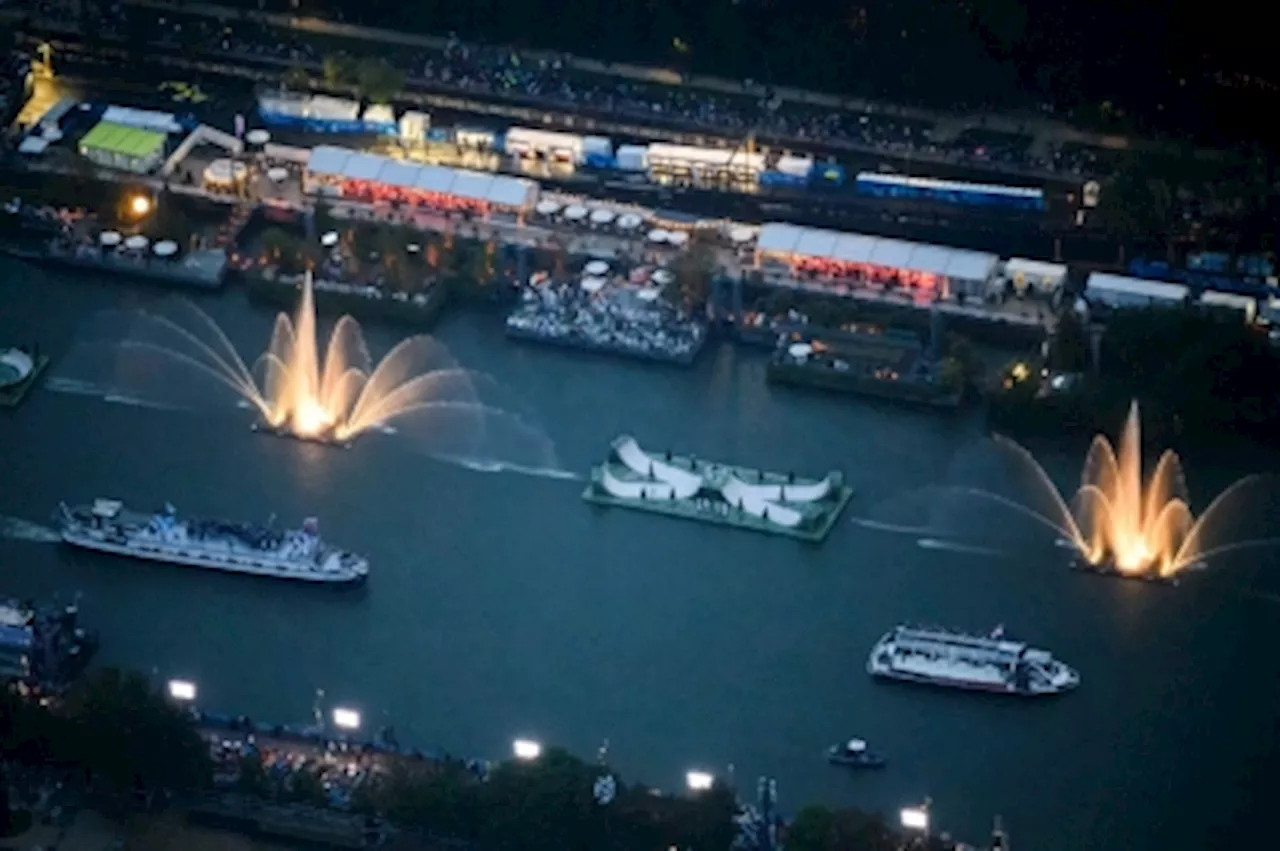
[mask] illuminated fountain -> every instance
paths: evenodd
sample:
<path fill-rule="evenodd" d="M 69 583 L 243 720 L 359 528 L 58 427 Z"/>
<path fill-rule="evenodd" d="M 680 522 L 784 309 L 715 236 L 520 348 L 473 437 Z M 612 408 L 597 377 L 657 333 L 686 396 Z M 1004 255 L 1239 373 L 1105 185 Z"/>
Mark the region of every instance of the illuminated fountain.
<path fill-rule="evenodd" d="M 1218 522 L 1239 507 L 1246 487 L 1261 481 L 1256 475 L 1239 480 L 1218 495 L 1198 519 L 1191 512 L 1178 456 L 1168 449 L 1161 455 L 1149 478 L 1144 480 L 1139 410 L 1136 402 L 1132 404 L 1117 447 L 1101 435 L 1095 437 L 1087 455 L 1080 485 L 1069 508 L 1043 469 L 1022 446 L 999 436 L 997 441 L 1026 463 L 1055 505 L 1056 518 L 1043 515 L 1012 500 L 985 491 L 969 490 L 972 495 L 990 498 L 1049 524 L 1060 534 L 1060 544 L 1075 550 L 1077 568 L 1107 575 L 1170 582 L 1187 570 L 1203 567 L 1209 557 L 1245 547 L 1276 544 L 1276 539 L 1218 542 L 1209 539 Z"/>
<path fill-rule="evenodd" d="M 557 471 L 553 446 L 543 432 L 512 411 L 512 401 L 492 379 L 458 366 L 445 348 L 427 335 L 404 338 L 374 365 L 357 321 L 346 315 L 338 320 L 323 350 L 319 339 L 312 284 L 306 277 L 296 316 L 277 315 L 266 352 L 249 369 L 216 321 L 187 300 L 171 300 L 150 311 L 106 311 L 98 317 L 96 332 L 76 348 L 61 371 L 77 386 L 95 387 L 111 401 L 179 407 L 225 406 L 225 396 L 211 391 L 230 390 L 241 407 L 257 411 L 261 430 L 305 440 L 346 446 L 362 434 L 380 432 L 417 440 L 430 454 L 482 465 L 485 469 L 522 468 L 539 472 Z"/>

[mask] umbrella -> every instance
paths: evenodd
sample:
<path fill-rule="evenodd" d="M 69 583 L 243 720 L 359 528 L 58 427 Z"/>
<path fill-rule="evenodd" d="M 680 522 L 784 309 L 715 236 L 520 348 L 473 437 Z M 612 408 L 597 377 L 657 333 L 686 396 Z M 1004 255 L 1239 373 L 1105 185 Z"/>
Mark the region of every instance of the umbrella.
<path fill-rule="evenodd" d="M 132 250 L 141 250 L 146 248 L 149 244 L 148 238 L 142 235 L 134 235 L 126 239 L 124 243 L 125 248 Z"/>
<path fill-rule="evenodd" d="M 545 199 L 538 202 L 535 206 L 535 212 L 540 215 L 547 216 L 554 214 L 561 209 L 561 205 L 555 200 Z"/>
<path fill-rule="evenodd" d="M 264 129 L 252 129 L 246 135 L 246 140 L 249 144 L 256 145 L 263 145 L 267 143 L 271 137 L 269 132 Z"/>
<path fill-rule="evenodd" d="M 681 246 L 686 244 L 689 240 L 689 235 L 687 232 L 679 231 L 673 231 L 668 233 L 667 238 L 668 242 L 675 246 Z"/>
<path fill-rule="evenodd" d="M 326 247 L 334 247 L 339 241 L 339 234 L 335 231 L 330 231 L 322 235 L 321 240 L 321 244 Z"/>
<path fill-rule="evenodd" d="M 607 224 L 611 222 L 615 219 L 615 214 L 612 210 L 601 208 L 591 212 L 590 217 L 591 222 L 595 224 Z"/>
<path fill-rule="evenodd" d="M 812 345 L 804 343 L 794 343 L 788 349 L 788 354 L 792 357 L 798 359 L 808 357 L 813 351 Z"/>
<path fill-rule="evenodd" d="M 602 260 L 593 260 L 584 266 L 584 271 L 591 276 L 601 276 L 607 273 L 609 267 L 608 263 Z"/>
<path fill-rule="evenodd" d="M 636 295 L 641 300 L 647 302 L 655 301 L 660 296 L 660 290 L 656 288 L 647 288 L 638 291 Z"/>
<path fill-rule="evenodd" d="M 170 257 L 177 253 L 178 249 L 177 242 L 166 240 L 155 243 L 153 247 L 154 254 L 159 257 Z"/>
<path fill-rule="evenodd" d="M 267 176 L 269 180 L 276 183 L 280 183 L 287 179 L 288 175 L 287 169 L 280 167 L 272 167 L 267 172 Z"/>
<path fill-rule="evenodd" d="M 595 293 L 603 289 L 606 284 L 605 279 L 598 277 L 586 277 L 581 282 L 581 288 L 588 293 Z"/>
<path fill-rule="evenodd" d="M 737 243 L 745 243 L 751 241 L 755 236 L 754 230 L 748 227 L 740 227 L 732 228 L 729 235 L 732 242 Z"/>
<path fill-rule="evenodd" d="M 652 274 L 651 279 L 656 285 L 663 286 L 669 284 L 674 280 L 673 274 L 667 270 L 663 269 L 659 269 Z"/>
<path fill-rule="evenodd" d="M 617 227 L 629 230 L 636 229 L 642 224 L 643 220 L 641 216 L 633 213 L 628 213 L 619 217 L 616 222 Z"/>
<path fill-rule="evenodd" d="M 587 208 L 579 205 L 572 205 L 565 209 L 564 214 L 565 218 L 572 221 L 580 220 L 586 217 L 588 214 Z"/>
<path fill-rule="evenodd" d="M 666 242 L 669 236 L 667 231 L 660 229 L 653 229 L 648 234 L 648 239 L 650 242 L 659 243 Z"/>
<path fill-rule="evenodd" d="M 103 231 L 99 237 L 99 241 L 102 246 L 109 247 L 113 247 L 119 245 L 122 240 L 122 236 L 118 232 L 112 231 Z"/>

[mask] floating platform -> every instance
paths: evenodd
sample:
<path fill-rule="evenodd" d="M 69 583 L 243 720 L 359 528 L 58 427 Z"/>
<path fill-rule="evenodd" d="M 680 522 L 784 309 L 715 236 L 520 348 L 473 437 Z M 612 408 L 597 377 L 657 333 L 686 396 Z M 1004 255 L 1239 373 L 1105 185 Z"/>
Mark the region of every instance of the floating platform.
<path fill-rule="evenodd" d="M 596 341 L 581 335 L 572 329 L 562 332 L 540 331 L 521 327 L 508 321 L 505 325 L 506 337 L 514 340 L 544 344 L 562 348 L 664 364 L 691 366 L 705 346 L 707 337 L 704 333 L 694 348 L 684 351 L 671 351 L 633 346 L 605 341 Z"/>
<path fill-rule="evenodd" d="M 110 255 L 94 255 L 83 256 L 50 243 L 37 250 L 0 245 L 0 251 L 22 261 L 39 265 L 50 265 L 92 272 L 115 273 L 121 277 L 152 284 L 191 289 L 213 291 L 219 290 L 224 286 L 227 261 L 226 253 L 221 249 L 211 249 L 191 252 L 177 261 L 131 259 Z"/>
<path fill-rule="evenodd" d="M 670 516 L 785 536 L 815 543 L 825 540 L 854 493 L 836 470 L 817 480 L 705 460 L 693 456 L 645 452 L 632 437 L 624 436 L 614 440 L 609 459 L 594 468 L 582 496 L 587 501 L 597 505 L 630 508 Z"/>
<path fill-rule="evenodd" d="M 256 422 L 251 426 L 251 430 L 257 433 L 275 437 L 294 440 L 299 442 L 308 443 L 337 448 L 350 449 L 353 444 L 349 441 L 340 441 L 333 437 L 331 433 L 323 433 L 307 436 L 298 434 L 284 427 L 276 427 L 264 422 Z"/>
<path fill-rule="evenodd" d="M 15 408 L 21 404 L 29 393 L 36 385 L 51 361 L 49 356 L 37 353 L 23 352 L 31 361 L 30 369 L 20 378 L 7 384 L 0 380 L 0 407 Z M 0 356 L 5 353 L 0 350 Z M 0 372 L 1 379 L 4 372 Z"/>
<path fill-rule="evenodd" d="M 1140 572 L 1121 571 L 1112 561 L 1108 560 L 1095 564 L 1082 557 L 1078 556 L 1069 564 L 1072 570 L 1097 576 L 1176 587 L 1179 583 L 1179 579 L 1175 576 L 1163 576 L 1155 568 Z M 1198 564 L 1186 569 L 1198 569 L 1204 565 Z"/>

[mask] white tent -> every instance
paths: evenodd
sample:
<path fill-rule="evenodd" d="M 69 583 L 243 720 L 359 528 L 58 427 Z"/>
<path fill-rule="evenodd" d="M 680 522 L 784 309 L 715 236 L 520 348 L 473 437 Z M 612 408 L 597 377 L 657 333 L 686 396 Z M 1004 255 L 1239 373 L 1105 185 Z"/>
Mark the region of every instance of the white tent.
<path fill-rule="evenodd" d="M 997 255 L 933 245 L 811 228 L 804 228 L 784 223 L 769 223 L 762 226 L 756 242 L 757 261 L 790 263 L 800 259 L 825 260 L 841 264 L 870 266 L 944 278 L 952 289 L 974 292 L 992 276 L 999 261 Z"/>
<path fill-rule="evenodd" d="M 168 134 L 182 132 L 182 127 L 173 114 L 147 110 L 114 106 L 108 106 L 100 120 L 106 122 Z"/>
<path fill-rule="evenodd" d="M 1050 293 L 1055 291 L 1062 286 L 1066 279 L 1067 269 L 1065 264 L 1052 263 L 1019 258 L 1012 258 L 1004 265 L 1004 275 L 1019 290 L 1026 288 L 1036 291 Z"/>
<path fill-rule="evenodd" d="M 1201 295 L 1199 300 L 1200 304 L 1206 307 L 1237 311 L 1241 313 L 1245 322 L 1251 322 L 1255 319 L 1257 312 L 1257 300 L 1253 297 L 1232 293 L 1210 290 L 1206 290 Z"/>
<path fill-rule="evenodd" d="M 359 153 L 332 146 L 321 146 L 311 150 L 306 173 L 312 177 L 368 182 L 431 194 L 450 195 L 504 209 L 522 210 L 531 209 L 537 200 L 538 185 L 530 180 L 432 165 L 419 165 L 367 153 Z"/>
<path fill-rule="evenodd" d="M 1160 305 L 1170 306 L 1185 303 L 1189 293 L 1188 287 L 1179 284 L 1142 279 L 1107 273 L 1091 273 L 1086 283 L 1085 295 L 1088 300 L 1113 307 L 1134 307 Z"/>

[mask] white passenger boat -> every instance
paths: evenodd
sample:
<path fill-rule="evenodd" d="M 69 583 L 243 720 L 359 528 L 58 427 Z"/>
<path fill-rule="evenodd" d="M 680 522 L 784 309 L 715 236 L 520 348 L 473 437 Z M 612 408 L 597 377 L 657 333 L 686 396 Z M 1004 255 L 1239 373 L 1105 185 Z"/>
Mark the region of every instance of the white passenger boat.
<path fill-rule="evenodd" d="M 92 505 L 71 507 L 61 503 L 55 517 L 63 542 L 76 547 L 147 560 L 275 578 L 322 583 L 352 583 L 364 580 L 368 573 L 367 559 L 332 547 L 319 538 L 317 520 L 309 517 L 298 530 L 281 530 L 265 526 L 197 518 L 180 518 L 172 505 L 166 505 L 162 511 L 151 514 L 131 512 L 118 500 L 96 499 Z"/>
<path fill-rule="evenodd" d="M 1030 647 L 1024 643 L 1006 638 L 1002 626 L 986 636 L 975 636 L 944 629 L 900 625 L 882 637 L 872 649 L 867 664 L 868 673 L 875 677 L 947 687 L 1025 696 L 1037 696 L 1063 693 L 1076 687 L 1081 679 L 1075 670 L 1057 660 L 1047 651 Z"/>

